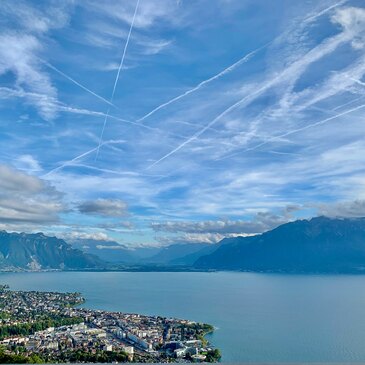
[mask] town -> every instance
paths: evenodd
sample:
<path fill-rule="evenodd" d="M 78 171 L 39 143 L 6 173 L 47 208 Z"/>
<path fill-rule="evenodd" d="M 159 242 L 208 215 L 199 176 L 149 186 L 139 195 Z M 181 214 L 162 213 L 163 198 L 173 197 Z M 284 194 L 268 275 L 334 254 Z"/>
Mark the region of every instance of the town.
<path fill-rule="evenodd" d="M 30 291 L 12 291 L 5 285 L 0 285 L 0 362 L 160 362 L 217 362 L 220 358 L 219 350 L 212 348 L 203 336 L 208 333 L 215 329 L 210 325 L 180 319 L 88 309 L 78 306 L 86 302 L 80 293 L 65 293 Z"/>

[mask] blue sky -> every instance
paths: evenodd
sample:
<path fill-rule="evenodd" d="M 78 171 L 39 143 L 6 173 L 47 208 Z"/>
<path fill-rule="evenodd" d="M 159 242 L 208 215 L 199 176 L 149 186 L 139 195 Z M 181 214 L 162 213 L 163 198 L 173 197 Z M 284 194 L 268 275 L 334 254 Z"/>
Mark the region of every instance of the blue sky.
<path fill-rule="evenodd" d="M 46 1 L 4 1 L 0 1 L 0 177 L 0 228 L 12 231 L 42 231 L 70 239 L 83 238 L 112 239 L 127 245 L 154 245 L 195 242 L 216 242 L 225 236 L 258 233 L 294 219 L 319 215 L 356 217 L 365 215 L 365 123 L 365 7 L 363 1 L 339 0 L 276 1 L 258 0 L 202 0 Z"/>

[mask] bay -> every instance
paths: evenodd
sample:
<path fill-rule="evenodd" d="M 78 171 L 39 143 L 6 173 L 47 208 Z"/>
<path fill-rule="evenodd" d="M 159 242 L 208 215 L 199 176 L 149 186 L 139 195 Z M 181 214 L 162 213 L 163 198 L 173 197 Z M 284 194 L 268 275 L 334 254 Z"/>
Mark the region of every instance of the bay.
<path fill-rule="evenodd" d="M 221 272 L 210 273 L 81 272 L 43 272 L 39 273 L 0 273 L 0 284 L 9 284 L 13 290 L 79 291 L 86 299 L 84 306 L 95 309 L 183 318 L 213 324 L 217 329 L 213 334 L 208 336 L 208 340 L 222 351 L 224 362 L 365 362 L 365 276 L 347 275 L 286 275 Z"/>

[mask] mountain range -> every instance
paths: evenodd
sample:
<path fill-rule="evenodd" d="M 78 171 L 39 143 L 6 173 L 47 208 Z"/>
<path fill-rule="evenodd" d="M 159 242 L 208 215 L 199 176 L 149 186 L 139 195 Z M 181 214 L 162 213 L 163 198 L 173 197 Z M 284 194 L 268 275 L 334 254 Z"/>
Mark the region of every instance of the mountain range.
<path fill-rule="evenodd" d="M 135 263 L 139 260 L 138 256 L 134 254 L 133 250 L 112 240 L 104 241 L 89 239 L 77 239 L 69 241 L 69 242 L 73 247 L 84 252 L 84 253 L 93 255 L 98 257 L 102 260 L 106 262 L 113 263 L 121 263 L 128 264 Z"/>
<path fill-rule="evenodd" d="M 164 247 L 139 247 L 131 248 L 114 241 L 102 241 L 87 239 L 78 239 L 70 241 L 73 247 L 82 250 L 83 252 L 97 256 L 105 262 L 138 265 L 166 265 L 170 266 L 179 265 L 187 266 L 191 265 L 200 257 L 213 252 L 219 246 L 214 244 L 197 243 L 181 244 L 174 244 Z"/>
<path fill-rule="evenodd" d="M 90 255 L 85 253 L 80 250 L 74 248 L 63 240 L 55 237 L 46 236 L 42 233 L 31 234 L 21 233 L 9 233 L 5 231 L 0 231 L 0 270 L 57 270 L 80 269 L 89 269 L 100 268 L 104 266 L 103 261 L 96 256 Z"/>
<path fill-rule="evenodd" d="M 113 241 L 75 240 L 70 244 L 61 239 L 46 236 L 41 233 L 33 234 L 0 232 L 0 270 L 7 270 L 102 270 L 129 270 L 166 270 L 171 269 L 208 271 L 213 270 L 228 270 L 262 272 L 286 272 L 311 273 L 315 272 L 330 273 L 365 272 L 365 218 L 337 218 L 318 217 L 308 220 L 299 220 L 284 224 L 272 230 L 254 236 L 227 238 L 216 244 L 176 244 L 165 247 L 137 247 L 132 249 Z"/>
<path fill-rule="evenodd" d="M 334 219 L 323 217 L 317 217 L 310 220 L 299 220 L 282 225 L 272 230 L 259 235 L 248 237 L 239 237 L 232 239 L 226 244 L 222 244 L 211 254 L 198 258 L 193 266 L 199 269 L 234 270 L 276 272 L 363 272 L 365 268 L 365 218 L 347 219 Z"/>

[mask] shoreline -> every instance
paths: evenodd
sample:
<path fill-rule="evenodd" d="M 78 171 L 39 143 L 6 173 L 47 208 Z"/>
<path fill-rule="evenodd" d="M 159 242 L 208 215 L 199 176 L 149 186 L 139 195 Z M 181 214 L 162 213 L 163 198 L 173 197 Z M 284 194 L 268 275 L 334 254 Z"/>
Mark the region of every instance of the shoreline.
<path fill-rule="evenodd" d="M 28 270 L 0 270 L 0 275 L 5 274 L 28 273 L 32 274 L 41 273 L 110 273 L 123 273 L 121 272 L 130 273 L 221 273 L 244 274 L 282 275 L 309 276 L 365 276 L 365 271 L 361 270 L 355 271 L 341 271 L 337 272 L 327 271 L 265 271 L 239 270 L 200 269 L 178 268 L 169 267 L 156 269 L 146 267 L 146 268 L 104 269 L 70 269 L 66 270 L 56 269 Z"/>
<path fill-rule="evenodd" d="M 89 362 L 100 362 L 100 356 L 104 356 L 102 362 L 114 362 L 139 361 L 168 362 L 175 359 L 188 363 L 197 361 L 217 362 L 220 358 L 220 351 L 210 345 L 205 336 L 214 331 L 214 326 L 207 324 L 173 317 L 169 317 L 93 309 L 87 308 L 87 299 L 79 292 L 64 292 L 11 290 L 7 284 L 0 286 L 1 317 L 0 322 L 1 340 L 0 353 L 4 361 L 17 363 L 17 355 L 24 354 L 20 362 L 24 362 L 24 357 L 34 362 L 64 362 L 68 363 Z M 74 336 L 78 333 L 81 342 L 78 346 Z M 66 337 L 70 336 L 71 342 L 64 342 Z M 93 332 L 98 334 L 93 341 Z"/>

